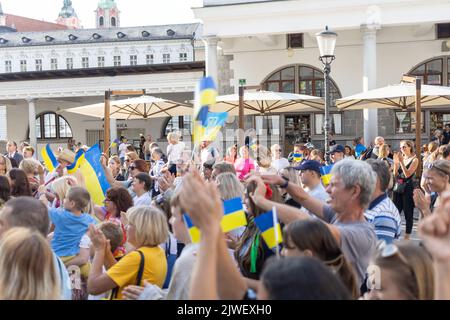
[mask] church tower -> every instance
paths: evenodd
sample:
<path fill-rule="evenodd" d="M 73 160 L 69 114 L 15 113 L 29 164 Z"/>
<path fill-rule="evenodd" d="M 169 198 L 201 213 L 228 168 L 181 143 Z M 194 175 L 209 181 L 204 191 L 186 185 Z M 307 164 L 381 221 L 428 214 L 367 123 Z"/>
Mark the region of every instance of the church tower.
<path fill-rule="evenodd" d="M 97 28 L 114 28 L 120 26 L 120 12 L 117 7 L 117 5 L 114 0 L 99 0 L 98 7 L 96 11 L 96 22 Z"/>
<path fill-rule="evenodd" d="M 72 6 L 72 1 L 70 0 L 64 0 L 63 5 L 56 22 L 59 24 L 64 25 L 71 29 L 77 29 L 81 28 L 80 21 L 76 14 L 74 9 Z"/>

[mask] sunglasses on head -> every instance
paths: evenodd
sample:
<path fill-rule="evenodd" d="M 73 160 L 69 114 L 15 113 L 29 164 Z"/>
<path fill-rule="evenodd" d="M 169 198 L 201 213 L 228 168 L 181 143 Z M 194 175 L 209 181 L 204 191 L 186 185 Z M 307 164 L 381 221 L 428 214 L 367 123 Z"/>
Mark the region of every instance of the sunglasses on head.
<path fill-rule="evenodd" d="M 440 168 L 435 165 L 433 164 L 435 163 L 430 163 L 427 165 L 427 169 L 435 169 L 445 174 L 445 175 L 449 175 L 446 171 Z"/>

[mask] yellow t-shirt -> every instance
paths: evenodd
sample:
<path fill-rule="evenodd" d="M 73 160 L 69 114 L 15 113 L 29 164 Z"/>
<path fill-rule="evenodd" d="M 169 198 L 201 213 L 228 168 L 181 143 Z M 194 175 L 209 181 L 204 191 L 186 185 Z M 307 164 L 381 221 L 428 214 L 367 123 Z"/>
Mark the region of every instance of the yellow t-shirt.
<path fill-rule="evenodd" d="M 136 278 L 138 273 L 141 257 L 137 251 L 133 251 L 126 255 L 118 262 L 107 271 L 107 275 L 118 285 L 119 289 L 117 299 L 122 299 L 122 290 L 129 285 L 135 285 L 137 280 Z M 142 247 L 138 249 L 143 253 L 145 260 L 144 268 L 141 285 L 143 285 L 143 281 L 146 280 L 150 283 L 162 287 L 166 278 L 167 268 L 167 260 L 163 249 L 158 246 L 156 247 Z"/>

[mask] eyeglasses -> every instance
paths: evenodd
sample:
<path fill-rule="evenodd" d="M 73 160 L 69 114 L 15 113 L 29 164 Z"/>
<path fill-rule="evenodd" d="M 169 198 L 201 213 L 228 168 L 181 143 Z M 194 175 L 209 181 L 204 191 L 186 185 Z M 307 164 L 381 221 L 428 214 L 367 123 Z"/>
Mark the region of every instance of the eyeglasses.
<path fill-rule="evenodd" d="M 137 168 L 134 166 L 129 166 L 129 170 L 134 170 Z"/>

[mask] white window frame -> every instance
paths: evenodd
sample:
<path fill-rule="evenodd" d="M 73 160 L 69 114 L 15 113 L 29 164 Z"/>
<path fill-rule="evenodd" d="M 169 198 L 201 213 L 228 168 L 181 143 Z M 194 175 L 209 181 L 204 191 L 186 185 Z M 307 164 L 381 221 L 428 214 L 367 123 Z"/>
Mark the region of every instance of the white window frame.
<path fill-rule="evenodd" d="M 42 59 L 35 59 L 35 70 L 38 71 L 42 71 L 43 69 Z"/>
<path fill-rule="evenodd" d="M 137 64 L 137 55 L 130 55 L 130 66 L 136 66 Z"/>
<path fill-rule="evenodd" d="M 20 71 L 23 72 L 27 72 L 27 60 L 20 60 Z"/>
<path fill-rule="evenodd" d="M 180 62 L 186 62 L 187 60 L 187 53 L 179 53 L 179 58 Z"/>
<path fill-rule="evenodd" d="M 58 59 L 56 58 L 51 58 L 50 65 L 51 63 L 51 70 L 58 70 Z"/>
<path fill-rule="evenodd" d="M 97 62 L 97 66 L 100 68 L 105 67 L 105 57 L 103 56 L 98 56 Z"/>
<path fill-rule="evenodd" d="M 89 68 L 89 57 L 82 57 L 82 67 L 85 68 Z"/>
<path fill-rule="evenodd" d="M 7 73 L 11 73 L 12 71 L 12 61 L 10 60 L 6 60 L 5 63 L 5 72 Z"/>
<path fill-rule="evenodd" d="M 164 53 L 163 56 L 163 63 L 170 63 L 170 58 L 171 60 L 170 53 Z"/>
<path fill-rule="evenodd" d="M 73 62 L 73 58 L 69 57 L 67 58 L 66 59 L 66 67 L 69 71 L 70 70 L 74 68 Z"/>
<path fill-rule="evenodd" d="M 146 63 L 147 65 L 154 64 L 154 55 L 152 54 L 147 54 L 146 57 Z"/>
<path fill-rule="evenodd" d="M 113 58 L 115 68 L 116 67 L 120 67 L 121 65 L 121 56 L 114 56 Z"/>

